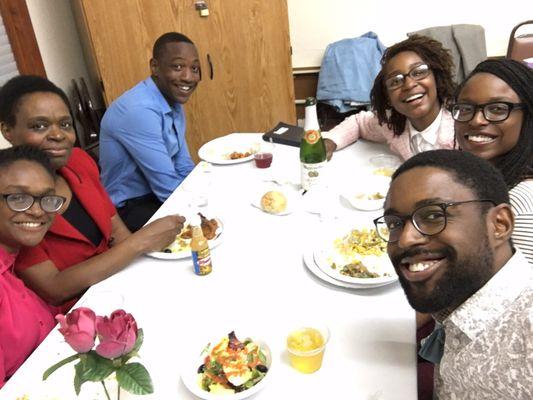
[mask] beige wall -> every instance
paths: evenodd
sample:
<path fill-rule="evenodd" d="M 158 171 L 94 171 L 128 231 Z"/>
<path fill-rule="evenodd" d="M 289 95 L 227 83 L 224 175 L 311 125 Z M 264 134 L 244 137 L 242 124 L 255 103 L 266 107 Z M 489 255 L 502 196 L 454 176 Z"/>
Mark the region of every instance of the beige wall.
<path fill-rule="evenodd" d="M 374 0 L 370 1 L 356 0 L 288 0 L 290 31 L 293 54 L 293 67 L 319 66 L 324 50 L 329 43 L 344 38 L 358 36 L 370 30 L 376 32 L 384 44 L 388 46 L 405 38 L 408 32 L 432 26 L 466 23 L 479 24 L 485 28 L 488 56 L 505 55 L 509 35 L 513 26 L 522 21 L 533 18 L 533 0 L 507 0 L 504 6 L 494 7 L 485 0 L 449 0 L 445 2 L 436 2 L 408 3 L 395 0 Z M 48 77 L 67 91 L 70 86 L 70 79 L 83 76 L 90 81 L 71 7 L 69 0 L 26 0 Z M 417 4 L 420 10 L 412 9 Z"/>
<path fill-rule="evenodd" d="M 71 89 L 71 79 L 83 77 L 90 82 L 89 76 L 72 10 L 70 0 L 26 0 L 27 5 L 46 72 L 48 78 L 55 83 L 69 94 Z"/>
<path fill-rule="evenodd" d="M 287 0 L 289 9 L 290 32 L 293 51 L 293 67 L 307 67 L 320 65 L 324 50 L 329 43 L 345 38 L 356 37 L 370 31 L 377 33 L 384 45 L 389 46 L 406 38 L 406 33 L 429 27 L 465 23 L 482 25 L 485 31 L 488 56 L 501 56 L 506 54 L 508 39 L 512 28 L 520 22 L 533 18 L 533 0 L 508 0 L 502 3 L 492 3 L 485 0 L 459 0 L 415 2 L 400 2 L 396 0 L 372 0 L 368 1 L 358 0 Z M 419 10 L 414 9 L 415 5 Z"/>

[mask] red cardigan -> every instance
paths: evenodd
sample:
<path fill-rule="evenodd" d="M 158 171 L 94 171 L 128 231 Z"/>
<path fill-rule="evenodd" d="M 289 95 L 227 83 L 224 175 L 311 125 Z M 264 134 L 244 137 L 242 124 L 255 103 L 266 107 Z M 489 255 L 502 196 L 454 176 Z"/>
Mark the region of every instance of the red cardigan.
<path fill-rule="evenodd" d="M 74 148 L 66 166 L 57 171 L 68 183 L 71 189 L 87 212 L 102 232 L 103 238 L 97 247 L 76 229 L 61 215 L 57 215 L 52 225 L 42 241 L 38 246 L 31 248 L 22 248 L 16 260 L 15 270 L 23 270 L 32 266 L 49 260 L 53 262 L 57 269 L 61 271 L 108 250 L 112 231 L 111 218 L 116 214 L 116 210 L 100 181 L 97 165 L 88 154 L 78 148 Z M 77 299 L 73 299 L 62 305 L 59 311 L 64 312 L 68 310 Z"/>

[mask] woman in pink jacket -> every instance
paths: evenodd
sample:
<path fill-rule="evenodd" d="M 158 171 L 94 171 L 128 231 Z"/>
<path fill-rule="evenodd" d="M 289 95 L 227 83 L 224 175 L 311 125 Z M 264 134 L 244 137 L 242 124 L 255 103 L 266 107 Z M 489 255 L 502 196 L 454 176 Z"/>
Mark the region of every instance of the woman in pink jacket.
<path fill-rule="evenodd" d="M 13 274 L 13 265 L 19 249 L 24 246 L 35 246 L 41 241 L 51 224 L 56 212 L 62 205 L 65 199 L 55 194 L 55 173 L 46 155 L 38 149 L 26 146 L 0 150 L 0 332 L 0 389 L 4 384 L 6 379 L 10 377 L 41 342 L 54 326 L 53 316 L 45 303 L 18 278 Z"/>
<path fill-rule="evenodd" d="M 434 149 L 454 147 L 454 122 L 445 106 L 453 94 L 455 85 L 452 78 L 453 60 L 448 50 L 443 48 L 441 42 L 422 36 L 415 35 L 388 48 L 381 59 L 382 68 L 375 80 L 371 93 L 371 103 L 372 111 L 363 111 L 349 117 L 330 131 L 323 134 L 329 159 L 334 151 L 342 148 L 361 138 L 373 141 L 388 143 L 392 151 L 400 155 L 404 160 L 420 152 Z"/>

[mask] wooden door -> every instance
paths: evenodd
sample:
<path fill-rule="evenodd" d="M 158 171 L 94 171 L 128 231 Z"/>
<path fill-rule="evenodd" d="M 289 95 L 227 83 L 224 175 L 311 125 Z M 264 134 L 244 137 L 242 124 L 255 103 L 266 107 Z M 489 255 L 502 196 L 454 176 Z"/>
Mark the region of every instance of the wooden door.
<path fill-rule="evenodd" d="M 107 105 L 125 91 L 149 75 L 149 62 L 154 41 L 163 33 L 169 31 L 183 32 L 197 44 L 202 70 L 202 81 L 185 106 L 187 117 L 187 139 L 192 157 L 197 160 L 197 151 L 202 144 L 214 138 L 233 132 L 264 132 L 280 121 L 296 123 L 292 75 L 287 7 L 286 0 L 207 0 L 210 16 L 203 17 L 194 9 L 194 0 L 80 0 L 83 14 L 99 75 L 105 90 L 104 97 Z"/>

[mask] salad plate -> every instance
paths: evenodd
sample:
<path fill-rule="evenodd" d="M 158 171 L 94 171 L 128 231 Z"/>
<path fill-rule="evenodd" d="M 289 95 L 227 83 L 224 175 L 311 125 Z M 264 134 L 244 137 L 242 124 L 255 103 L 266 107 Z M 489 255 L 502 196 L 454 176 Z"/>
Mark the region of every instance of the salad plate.
<path fill-rule="evenodd" d="M 211 342 L 204 344 L 204 349 L 197 349 L 183 360 L 181 379 L 189 391 L 199 398 L 206 400 L 214 400 L 222 398 L 226 400 L 240 400 L 253 395 L 265 387 L 271 379 L 272 355 L 269 346 L 263 341 L 256 338 L 247 338 L 239 334 L 239 338 L 233 331 L 223 336 L 214 338 Z"/>
<path fill-rule="evenodd" d="M 185 224 L 181 233 L 177 236 L 175 241 L 171 245 L 166 248 L 170 250 L 168 253 L 163 251 L 146 253 L 147 256 L 158 259 L 167 260 L 176 260 L 188 258 L 192 257 L 191 253 L 190 244 L 191 239 L 186 239 L 182 238 L 183 233 L 188 230 L 189 225 Z M 220 219 L 216 218 L 217 226 L 214 239 L 208 240 L 210 250 L 221 244 L 222 240 L 221 236 L 224 228 L 223 222 Z"/>
<path fill-rule="evenodd" d="M 217 138 L 210 141 L 201 146 L 198 152 L 198 156 L 203 160 L 213 164 L 228 165 L 246 162 L 253 160 L 254 154 L 258 151 L 260 143 L 255 135 L 243 134 L 232 134 Z"/>

